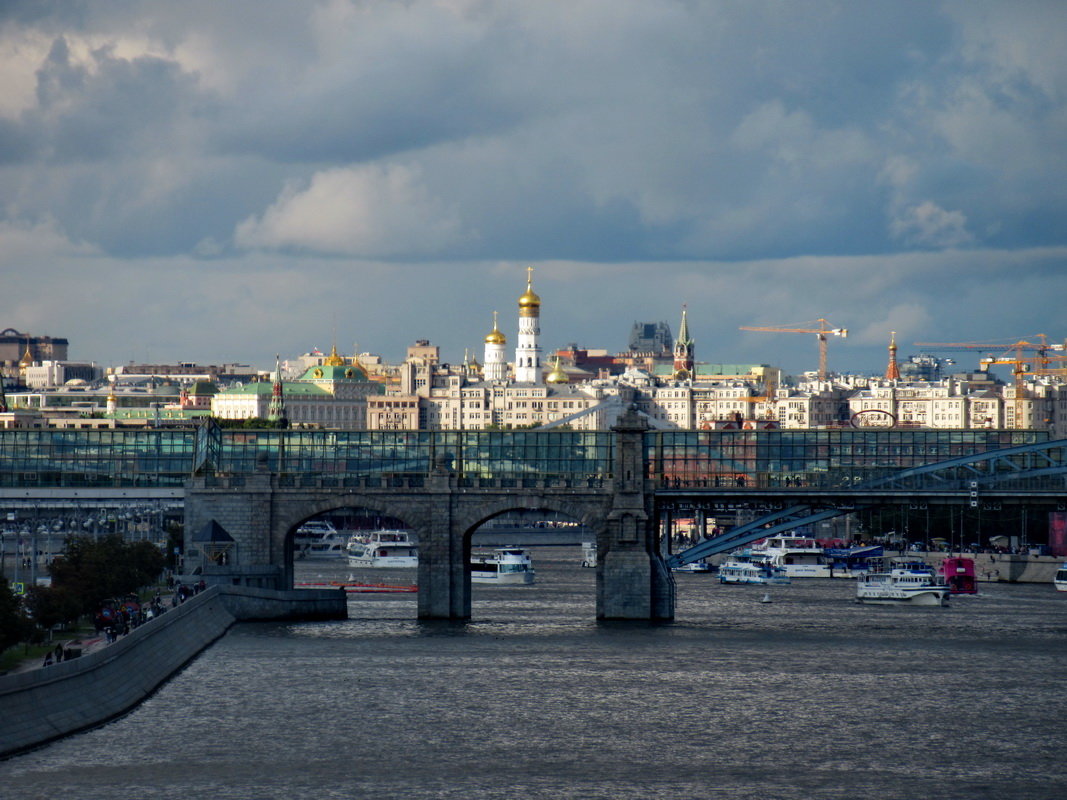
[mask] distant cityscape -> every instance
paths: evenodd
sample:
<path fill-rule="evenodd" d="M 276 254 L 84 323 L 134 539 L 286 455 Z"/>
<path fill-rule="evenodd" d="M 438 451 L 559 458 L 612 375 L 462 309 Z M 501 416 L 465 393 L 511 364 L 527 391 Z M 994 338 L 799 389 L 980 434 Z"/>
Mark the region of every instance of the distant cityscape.
<path fill-rule="evenodd" d="M 131 364 L 115 367 L 68 359 L 69 339 L 5 329 L 0 334 L 0 428 L 116 428 L 196 425 L 211 417 L 224 425 L 385 430 L 609 429 L 623 410 L 633 405 L 655 429 L 795 429 L 853 427 L 1045 430 L 1053 438 L 1067 438 L 1067 386 L 1063 343 L 1041 341 L 983 345 L 932 342 L 930 350 L 898 358 L 895 334 L 888 332 L 885 368 L 866 375 L 833 373 L 826 368 L 826 339 L 848 333 L 821 323 L 813 329 L 759 328 L 754 330 L 814 335 L 820 349 L 819 369 L 792 377 L 771 363 L 709 363 L 698 360 L 697 343 L 690 337 L 687 310 L 682 308 L 676 337 L 667 321 L 633 323 L 626 351 L 617 353 L 570 344 L 546 355 L 542 350 L 540 324 L 541 301 L 528 274 L 526 289 L 517 299 L 517 326 L 513 351 L 496 312 L 480 353 L 466 352 L 461 364 L 442 363 L 439 348 L 423 338 L 412 343 L 402 363 L 393 364 L 370 352 L 350 355 L 316 350 L 278 360 L 272 371 L 241 364 Z M 1009 368 L 1012 380 L 1003 382 L 988 370 L 996 365 Z M 956 361 L 973 362 L 976 369 L 959 368 Z"/>

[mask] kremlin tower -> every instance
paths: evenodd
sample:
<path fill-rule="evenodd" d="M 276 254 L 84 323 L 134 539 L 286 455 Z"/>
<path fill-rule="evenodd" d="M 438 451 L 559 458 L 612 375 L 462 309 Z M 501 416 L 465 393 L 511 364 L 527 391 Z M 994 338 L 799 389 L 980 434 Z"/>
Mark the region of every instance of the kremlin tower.
<path fill-rule="evenodd" d="M 889 359 L 885 375 L 885 380 L 900 380 L 900 374 L 897 359 L 897 346 L 895 340 L 895 330 L 891 335 L 891 341 L 889 345 Z"/>
<path fill-rule="evenodd" d="M 539 319 L 541 299 L 532 289 L 532 266 L 528 270 L 528 282 L 526 290 L 518 299 L 519 313 L 519 329 L 515 358 L 514 379 L 516 383 L 542 384 L 541 353 L 539 342 Z"/>
<path fill-rule="evenodd" d="M 503 333 L 498 328 L 497 312 L 494 311 L 494 319 L 493 330 L 484 338 L 484 363 L 483 372 L 484 380 L 490 382 L 503 382 L 507 380 L 507 366 L 505 349 L 506 339 Z"/>
<path fill-rule="evenodd" d="M 679 380 L 686 380 L 693 378 L 694 364 L 694 343 L 689 334 L 687 319 L 687 308 L 683 306 L 682 316 L 679 331 L 674 348 L 673 377 Z"/>

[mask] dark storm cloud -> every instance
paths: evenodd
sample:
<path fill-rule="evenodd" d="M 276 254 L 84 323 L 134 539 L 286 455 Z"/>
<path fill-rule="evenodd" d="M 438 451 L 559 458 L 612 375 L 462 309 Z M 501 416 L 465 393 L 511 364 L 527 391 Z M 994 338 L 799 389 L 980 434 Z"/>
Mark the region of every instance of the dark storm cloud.
<path fill-rule="evenodd" d="M 232 303 L 254 349 L 265 337 L 257 309 L 276 301 L 281 322 L 312 332 L 288 294 L 319 307 L 333 297 L 299 284 L 342 284 L 370 303 L 360 320 L 391 344 L 407 338 L 413 326 L 377 309 L 418 302 L 395 288 L 416 285 L 462 307 L 489 264 L 506 305 L 520 259 L 546 265 L 538 274 L 559 292 L 560 340 L 620 348 L 632 319 L 676 319 L 680 302 L 704 303 L 706 357 L 759 359 L 760 347 L 806 364 L 809 346 L 736 333 L 738 324 L 831 318 L 855 333 L 838 351 L 882 359 L 886 330 L 928 339 L 1026 332 L 1031 317 L 1064 327 L 1064 312 L 1046 298 L 1063 288 L 1067 190 L 1067 21 L 1063 2 L 665 2 L 581 0 L 566 4 L 464 0 L 180 3 L 97 0 L 91 3 L 6 3 L 0 10 L 0 161 L 0 245 L 39 239 L 41 248 L 18 249 L 76 271 L 88 248 L 98 280 L 123 282 L 127 306 L 139 286 L 160 318 L 167 315 L 147 293 L 170 273 L 197 274 L 198 286 L 260 281 L 255 303 Z M 78 295 L 34 299 L 32 287 L 16 308 L 9 299 L 0 311 L 26 327 L 47 324 L 52 308 L 76 306 Z M 423 332 L 448 347 L 479 338 L 480 322 L 451 333 Z M 0 253 L 3 269 L 33 269 L 32 257 Z"/>

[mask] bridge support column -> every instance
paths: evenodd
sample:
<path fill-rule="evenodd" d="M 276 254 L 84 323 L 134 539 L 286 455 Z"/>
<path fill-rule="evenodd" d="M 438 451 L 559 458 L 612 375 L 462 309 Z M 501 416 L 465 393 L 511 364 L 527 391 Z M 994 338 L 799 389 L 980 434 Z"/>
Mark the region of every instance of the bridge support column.
<path fill-rule="evenodd" d="M 647 424 L 632 408 L 620 417 L 616 426 L 615 487 L 612 510 L 608 515 L 607 524 L 598 541 L 598 552 L 604 555 L 597 560 L 597 618 L 603 620 L 668 620 L 674 618 L 675 596 L 673 577 L 659 553 L 658 534 L 650 509 L 651 497 L 645 488 L 643 437 Z"/>
<path fill-rule="evenodd" d="M 418 594 L 418 619 L 465 620 L 471 618 L 471 595 L 469 582 L 466 578 L 466 558 L 463 531 L 453 531 L 454 520 L 453 503 L 455 477 L 445 465 L 438 465 L 425 488 L 431 499 L 424 526 L 419 529 Z"/>

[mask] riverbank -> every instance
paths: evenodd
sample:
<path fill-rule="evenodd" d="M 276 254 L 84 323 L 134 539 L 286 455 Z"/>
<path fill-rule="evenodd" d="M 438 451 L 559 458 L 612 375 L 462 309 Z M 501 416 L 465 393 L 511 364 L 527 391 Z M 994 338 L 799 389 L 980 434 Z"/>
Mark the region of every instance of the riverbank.
<path fill-rule="evenodd" d="M 348 613 L 344 593 L 332 590 L 277 591 L 231 586 L 211 587 L 111 644 L 96 643 L 81 648 L 78 655 L 47 667 L 33 668 L 0 677 L 0 759 L 74 732 L 102 724 L 132 709 L 240 620 L 292 620 L 345 619 Z"/>

